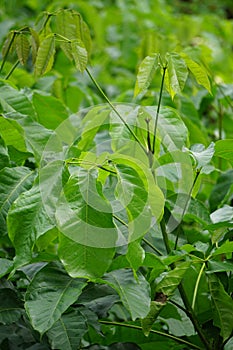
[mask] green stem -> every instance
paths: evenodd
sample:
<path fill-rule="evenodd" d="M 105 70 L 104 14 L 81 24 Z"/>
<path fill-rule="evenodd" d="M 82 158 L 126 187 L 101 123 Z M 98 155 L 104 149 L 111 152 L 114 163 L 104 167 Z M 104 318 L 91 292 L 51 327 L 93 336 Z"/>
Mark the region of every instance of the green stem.
<path fill-rule="evenodd" d="M 156 114 L 154 128 L 153 143 L 152 148 L 152 152 L 154 155 L 155 149 L 156 137 L 157 129 L 159 114 L 162 98 L 163 89 L 165 77 L 167 66 L 164 66 L 163 68 L 163 72 L 161 84 L 160 88 L 159 99 Z"/>
<path fill-rule="evenodd" d="M 0 69 L 0 74 L 3 69 L 5 64 L 5 63 L 7 59 L 7 57 L 8 55 L 14 40 L 16 35 L 16 31 L 14 31 L 11 39 L 9 44 L 5 55 L 4 56 Z"/>
<path fill-rule="evenodd" d="M 160 256 L 163 256 L 162 252 L 158 251 L 160 250 L 158 249 L 150 242 L 145 238 L 143 238 L 142 241 L 146 244 Z"/>
<path fill-rule="evenodd" d="M 129 126 L 124 119 L 117 110 L 104 92 L 89 70 L 90 69 L 86 68 L 86 71 L 92 81 L 99 92 L 112 109 L 123 123 L 135 140 L 147 155 L 147 151 L 146 150 L 141 143 L 139 139 L 132 129 Z"/>
<path fill-rule="evenodd" d="M 163 217 L 160 223 L 161 230 L 163 238 L 164 243 L 166 248 L 167 253 L 169 254 L 171 251 L 171 250 L 170 246 L 167 232 L 166 227 L 165 220 Z"/>
<path fill-rule="evenodd" d="M 204 270 L 206 264 L 204 263 L 206 262 L 204 262 L 199 272 L 195 286 L 193 295 L 192 306 L 191 306 L 194 311 L 194 309 L 196 300 L 197 294 L 198 289 L 201 277 Z"/>
<path fill-rule="evenodd" d="M 184 206 L 181 217 L 179 227 L 178 225 L 177 231 L 175 244 L 174 249 L 176 249 L 178 244 L 178 241 L 181 230 L 182 225 L 181 224 L 183 220 L 187 207 L 189 203 L 189 202 L 192 192 L 197 180 L 200 173 L 200 171 L 196 171 L 196 174 L 192 185 L 187 196 L 187 199 Z"/>
<path fill-rule="evenodd" d="M 5 80 L 8 80 L 9 78 L 12 74 L 20 62 L 21 61 L 17 60 L 14 65 L 13 65 L 11 69 L 8 73 L 5 78 Z"/>
<path fill-rule="evenodd" d="M 181 338 L 179 338 L 170 334 L 155 330 L 151 329 L 153 330 L 150 330 L 150 333 L 153 333 L 173 340 L 179 343 L 184 344 L 194 349 L 202 350 L 200 347 L 185 340 Z M 117 326 L 124 327 L 132 329 L 134 329 L 142 331 L 142 328 L 143 327 L 130 324 L 123 323 L 114 321 L 104 321 L 100 320 L 99 322 L 102 324 L 113 326 Z"/>

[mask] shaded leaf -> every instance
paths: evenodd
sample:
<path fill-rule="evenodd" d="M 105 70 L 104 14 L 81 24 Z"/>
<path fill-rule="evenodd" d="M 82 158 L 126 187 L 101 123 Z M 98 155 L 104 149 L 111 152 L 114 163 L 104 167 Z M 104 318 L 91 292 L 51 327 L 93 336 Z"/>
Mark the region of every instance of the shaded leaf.
<path fill-rule="evenodd" d="M 23 311 L 22 304 L 22 302 L 18 299 L 17 295 L 12 289 L 8 288 L 0 288 L 0 323 L 6 324 L 10 324 L 17 321 L 21 316 Z"/>
<path fill-rule="evenodd" d="M 138 274 L 136 282 L 133 274 L 131 270 L 127 269 L 121 269 L 119 270 L 111 271 L 105 275 L 101 281 L 109 285 L 116 290 L 119 295 L 122 302 L 125 307 L 130 313 L 133 321 L 137 318 L 143 318 L 149 312 L 150 304 L 150 288 L 148 283 L 142 274 Z"/>
<path fill-rule="evenodd" d="M 233 173 L 233 169 L 231 169 L 223 173 L 218 177 L 217 182 L 213 187 L 209 198 L 209 202 L 211 210 L 212 211 L 216 210 L 218 206 L 224 199 L 230 191 L 232 185 Z"/>
<path fill-rule="evenodd" d="M 25 297 L 26 301 L 25 306 L 27 313 L 34 328 L 42 334 L 52 327 L 60 318 L 63 313 L 67 310 L 69 306 L 75 302 L 87 283 L 80 279 L 73 279 L 66 274 L 64 270 L 55 266 L 47 266 L 36 274 L 29 286 Z"/>
<path fill-rule="evenodd" d="M 220 328 L 221 332 L 220 333 L 222 336 L 224 341 L 232 334 L 233 328 L 233 301 L 231 297 L 225 291 L 223 286 L 217 277 L 213 274 L 209 274 L 208 277 L 212 303 L 213 303 L 213 307 L 214 325 Z"/>
<path fill-rule="evenodd" d="M 0 278 L 1 278 L 10 272 L 13 267 L 13 261 L 3 258 L 0 258 Z"/>

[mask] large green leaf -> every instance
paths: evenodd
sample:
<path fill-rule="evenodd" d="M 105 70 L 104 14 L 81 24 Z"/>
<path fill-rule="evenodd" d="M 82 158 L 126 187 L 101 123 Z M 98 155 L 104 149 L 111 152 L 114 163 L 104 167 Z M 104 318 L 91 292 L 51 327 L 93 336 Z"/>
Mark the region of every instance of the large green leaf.
<path fill-rule="evenodd" d="M 233 151 L 232 153 L 233 145 L 233 141 L 232 139 L 228 139 L 226 140 L 220 140 L 216 142 L 215 147 L 215 155 L 219 157 L 228 160 L 233 166 Z"/>
<path fill-rule="evenodd" d="M 146 316 L 149 311 L 150 305 L 150 288 L 148 283 L 144 277 L 139 273 L 136 281 L 131 270 L 127 269 L 121 269 L 119 270 L 115 270 L 108 273 L 103 277 L 102 281 L 106 283 L 116 290 L 119 295 L 122 302 L 125 307 L 130 313 L 133 320 L 137 318 L 142 318 Z"/>
<path fill-rule="evenodd" d="M 159 54 L 155 53 L 149 56 L 148 56 L 143 60 L 139 66 L 138 71 L 136 83 L 134 92 L 134 96 L 136 96 L 140 93 L 145 91 L 150 85 L 155 73 L 159 66 Z"/>
<path fill-rule="evenodd" d="M 36 274 L 29 286 L 25 298 L 25 306 L 27 313 L 34 328 L 42 334 L 52 327 L 60 318 L 63 313 L 67 310 L 69 306 L 75 302 L 85 286 L 86 286 L 86 282 L 80 279 L 73 279 L 66 274 L 65 271 L 58 267 L 51 265 L 45 267 Z"/>
<path fill-rule="evenodd" d="M 33 183 L 35 175 L 35 172 L 31 171 L 25 167 L 16 167 L 12 168 L 5 168 L 0 171 L 0 190 L 1 194 L 0 201 L 0 232 L 1 234 L 5 233 L 7 229 L 6 226 L 6 220 L 7 214 L 9 209 L 12 204 L 22 192 L 29 190 Z"/>
<path fill-rule="evenodd" d="M 52 68 L 54 60 L 55 50 L 55 41 L 54 34 L 51 34 L 44 38 L 40 44 L 37 54 L 35 64 L 35 74 L 38 76 L 42 75 L 48 72 Z"/>
<path fill-rule="evenodd" d="M 165 76 L 165 81 L 166 87 L 172 98 L 173 99 L 176 94 L 180 94 L 183 89 L 188 76 L 188 72 L 186 64 L 182 57 L 179 54 L 175 53 L 168 53 L 166 54 L 167 66 L 167 70 Z"/>
<path fill-rule="evenodd" d="M 75 242 L 85 246 L 100 248 L 110 248 L 115 247 L 118 235 L 117 230 L 113 221 L 112 207 L 102 194 L 102 188 L 97 179 L 98 174 L 96 170 L 77 168 L 74 174 L 70 178 L 64 187 L 64 192 L 61 196 L 60 202 L 57 207 L 56 216 L 59 229 L 63 234 Z"/>
<path fill-rule="evenodd" d="M 219 333 L 222 335 L 224 342 L 232 334 L 233 330 L 233 301 L 231 297 L 226 293 L 222 284 L 216 276 L 215 274 L 209 274 L 208 277 L 212 303 L 213 303 L 213 307 L 214 325 L 220 328 L 221 332 Z"/>
<path fill-rule="evenodd" d="M 12 146 L 16 149 L 22 152 L 27 152 L 27 149 L 24 136 L 24 131 L 23 129 L 16 121 L 0 116 L 0 134 L 2 138 L 7 146 Z"/>
<path fill-rule="evenodd" d="M 21 316 L 23 311 L 23 306 L 21 301 L 14 290 L 9 288 L 1 288 L 0 291 L 0 323 L 6 324 L 10 324 L 17 321 Z"/>
<path fill-rule="evenodd" d="M 55 129 L 69 116 L 65 107 L 61 102 L 61 101 L 52 96 L 43 95 L 38 93 L 34 93 L 33 96 L 33 104 L 36 110 L 38 118 L 37 117 L 38 122 L 44 126 L 49 129 Z"/>
<path fill-rule="evenodd" d="M 0 136 L 0 170 L 4 168 L 4 167 L 8 167 L 9 166 L 10 158 L 9 160 L 8 150 L 3 139 Z M 1 118 L 0 120 L 1 122 Z M 0 133 L 1 135 L 1 131 Z"/>
<path fill-rule="evenodd" d="M 75 310 L 68 313 L 62 315 L 60 319 L 48 330 L 47 334 L 51 344 L 52 349 L 67 350 L 75 350 L 79 348 L 80 344 L 82 338 L 88 330 L 88 326 L 86 322 L 86 319 L 82 313 L 78 310 Z"/>
<path fill-rule="evenodd" d="M 216 210 L 219 205 L 224 199 L 225 197 L 229 197 L 227 195 L 231 196 L 231 190 L 233 174 L 233 170 L 231 169 L 223 173 L 218 177 L 217 182 L 214 187 L 213 187 L 209 198 L 209 202 L 211 210 L 212 211 Z"/>
<path fill-rule="evenodd" d="M 95 247 L 87 245 L 82 245 L 62 234 L 60 234 L 59 241 L 59 252 L 58 250 L 59 257 L 70 276 L 74 278 L 78 277 L 82 277 L 86 278 L 93 279 L 100 277 L 104 274 L 110 265 L 114 256 L 115 250 L 114 248 L 105 248 Z M 98 244 L 98 242 L 95 243 Z"/>
<path fill-rule="evenodd" d="M 30 262 L 32 256 L 32 252 L 36 239 L 37 239 L 55 226 L 54 222 L 48 217 L 43 206 L 41 198 L 40 190 L 38 185 L 34 185 L 30 190 L 21 194 L 14 203 L 8 213 L 8 228 L 9 236 L 16 250 L 15 267 L 16 268 Z"/>

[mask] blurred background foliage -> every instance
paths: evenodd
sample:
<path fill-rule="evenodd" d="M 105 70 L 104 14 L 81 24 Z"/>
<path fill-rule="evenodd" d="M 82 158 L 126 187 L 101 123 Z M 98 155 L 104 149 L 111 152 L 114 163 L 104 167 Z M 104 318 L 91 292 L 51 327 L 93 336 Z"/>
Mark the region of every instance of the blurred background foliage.
<path fill-rule="evenodd" d="M 185 1 L 173 0 L 75 0 L 43 0 L 2 0 L 0 7 L 0 43 L 2 44 L 9 30 L 21 28 L 23 23 L 36 29 L 43 18 L 44 11 L 51 13 L 60 8 L 71 8 L 80 12 L 91 30 L 92 42 L 92 53 L 90 63 L 92 71 L 104 90 L 112 101 L 133 102 L 150 105 L 157 103 L 161 76 L 157 74 L 149 90 L 145 94 L 134 99 L 134 88 L 138 66 L 145 56 L 158 51 L 162 56 L 167 52 L 178 51 L 185 51 L 197 62 L 201 63 L 206 69 L 211 80 L 213 95 L 209 93 L 195 82 L 191 75 L 181 96 L 177 96 L 172 102 L 168 94 L 164 93 L 163 104 L 172 106 L 178 109 L 187 124 L 193 123 L 193 130 L 191 143 L 200 142 L 207 144 L 212 139 L 231 137 L 233 133 L 232 112 L 233 105 L 232 101 L 233 93 L 232 79 L 233 75 L 233 8 L 231 0 L 214 0 L 210 1 L 192 0 Z M 58 98 L 73 112 L 77 112 L 81 108 L 103 102 L 87 76 L 76 71 L 73 64 L 69 62 L 62 52 L 58 50 L 54 67 L 50 73 L 37 80 L 33 77 L 32 68 L 29 61 L 27 69 L 19 66 L 12 75 L 9 80 L 19 88 L 28 87 L 49 93 Z M 2 77 L 11 69 L 14 59 L 9 62 L 5 65 Z M 203 138 L 203 132 L 198 134 L 198 128 L 202 128 L 206 127 Z"/>

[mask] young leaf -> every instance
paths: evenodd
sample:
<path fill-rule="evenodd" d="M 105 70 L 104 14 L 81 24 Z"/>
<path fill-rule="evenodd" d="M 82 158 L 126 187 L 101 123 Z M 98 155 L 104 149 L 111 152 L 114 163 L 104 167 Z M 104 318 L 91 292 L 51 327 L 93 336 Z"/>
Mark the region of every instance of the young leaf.
<path fill-rule="evenodd" d="M 208 274 L 209 285 L 212 303 L 213 303 L 213 307 L 214 325 L 220 328 L 220 333 L 224 341 L 232 334 L 233 330 L 233 301 L 231 297 L 225 291 L 223 286 L 215 274 Z"/>
<path fill-rule="evenodd" d="M 134 93 L 135 98 L 139 93 L 143 92 L 149 87 L 151 83 L 155 73 L 159 66 L 159 54 L 155 53 L 151 55 L 146 57 L 141 63 L 138 70 L 137 78 Z"/>
<path fill-rule="evenodd" d="M 81 40 L 72 40 L 71 43 L 71 52 L 73 59 L 74 59 L 77 70 L 84 72 L 84 71 L 86 68 L 88 60 L 88 56 L 86 48 L 85 49 L 83 42 L 82 44 Z"/>
<path fill-rule="evenodd" d="M 188 72 L 186 64 L 182 57 L 179 54 L 175 53 L 168 53 L 166 54 L 167 66 L 167 71 L 165 77 L 165 81 L 166 87 L 172 98 L 173 99 L 176 94 L 180 94 L 184 87 L 188 76 Z"/>
<path fill-rule="evenodd" d="M 2 234 L 6 233 L 7 228 L 6 225 L 6 220 L 7 214 L 9 209 L 12 204 L 22 192 L 29 190 L 33 183 L 35 176 L 34 172 L 25 167 L 15 167 L 13 168 L 5 168 L 0 171 L 0 190 L 1 194 L 0 201 L 0 233 Z"/>
<path fill-rule="evenodd" d="M 21 33 L 22 34 L 17 35 L 16 40 L 16 49 L 17 55 L 19 60 L 22 65 L 25 65 L 27 61 L 29 56 L 30 46 L 28 39 L 26 35 Z"/>
<path fill-rule="evenodd" d="M 54 34 L 51 34 L 41 41 L 37 54 L 35 64 L 35 72 L 36 76 L 40 76 L 48 72 L 52 68 L 54 59 L 55 51 L 55 41 Z"/>
<path fill-rule="evenodd" d="M 115 248 L 98 248 L 86 245 L 82 245 L 60 233 L 59 240 L 59 244 L 58 251 L 59 257 L 70 276 L 74 278 L 81 277 L 92 279 L 94 279 L 98 277 L 102 277 L 107 270 L 111 263 L 115 253 Z"/>
<path fill-rule="evenodd" d="M 22 127 L 15 121 L 14 120 L 10 120 L 7 118 L 2 117 L 4 116 L 0 116 L 0 134 L 2 138 L 7 146 L 12 146 L 17 150 L 18 150 L 22 152 L 27 152 L 27 148 L 25 142 L 24 131 Z"/>
<path fill-rule="evenodd" d="M 40 43 L 39 35 L 38 34 L 34 29 L 30 27 L 29 29 L 31 36 L 31 42 L 32 58 L 33 64 L 35 64 L 37 54 Z"/>
<path fill-rule="evenodd" d="M 115 270 L 108 273 L 104 276 L 102 280 L 99 280 L 100 283 L 103 282 L 109 285 L 116 290 L 119 295 L 122 302 L 125 307 L 130 313 L 132 320 L 145 317 L 147 313 L 148 314 L 150 306 L 150 288 L 148 283 L 142 274 L 138 274 L 136 282 L 133 274 L 131 270 L 127 269 L 121 269 L 119 270 Z"/>
<path fill-rule="evenodd" d="M 181 53 L 181 57 L 184 59 L 189 70 L 191 71 L 195 78 L 198 84 L 202 85 L 203 86 L 211 93 L 211 88 L 210 83 L 206 69 L 202 66 L 190 58 L 187 54 L 183 53 Z"/>
<path fill-rule="evenodd" d="M 51 265 L 52 266 L 47 266 L 39 271 L 34 277 L 27 290 L 25 298 L 26 302 L 25 305 L 26 311 L 34 328 L 42 334 L 52 327 L 60 318 L 63 313 L 67 310 L 70 305 L 76 301 L 82 290 L 86 285 L 85 281 L 78 279 L 73 279 L 66 274 L 65 271 L 58 267 Z"/>

